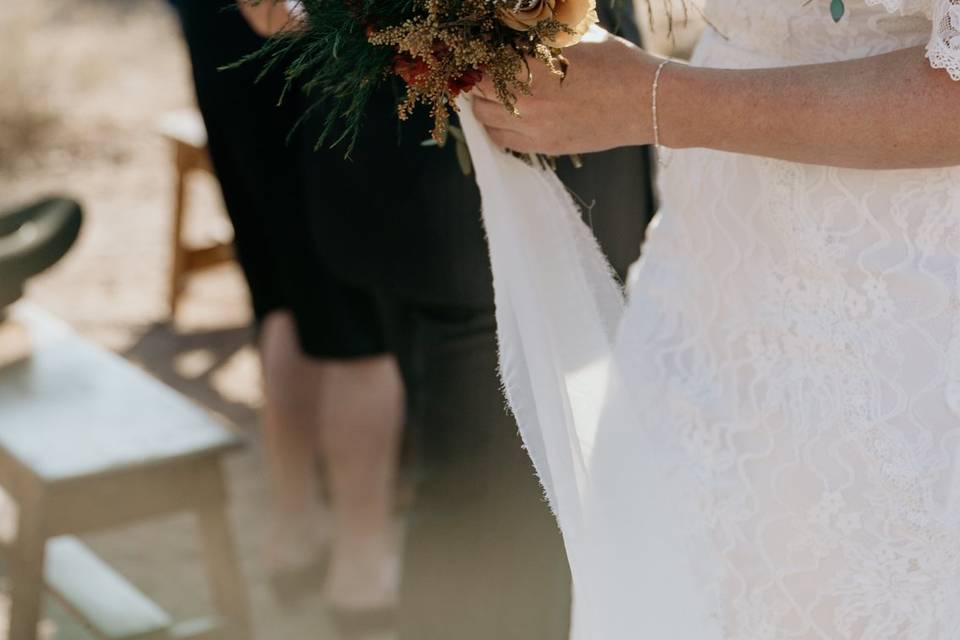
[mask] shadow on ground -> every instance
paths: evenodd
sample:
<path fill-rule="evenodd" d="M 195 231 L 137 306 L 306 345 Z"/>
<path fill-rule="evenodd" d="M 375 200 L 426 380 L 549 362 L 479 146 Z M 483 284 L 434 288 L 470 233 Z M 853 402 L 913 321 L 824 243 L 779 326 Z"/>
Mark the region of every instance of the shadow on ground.
<path fill-rule="evenodd" d="M 246 326 L 179 333 L 170 321 L 149 325 L 140 336 L 121 355 L 144 369 L 171 387 L 189 397 L 209 410 L 226 418 L 229 422 L 246 430 L 256 422 L 257 413 L 252 407 L 223 393 L 218 386 L 217 375 L 235 357 L 253 341 L 253 331 Z"/>

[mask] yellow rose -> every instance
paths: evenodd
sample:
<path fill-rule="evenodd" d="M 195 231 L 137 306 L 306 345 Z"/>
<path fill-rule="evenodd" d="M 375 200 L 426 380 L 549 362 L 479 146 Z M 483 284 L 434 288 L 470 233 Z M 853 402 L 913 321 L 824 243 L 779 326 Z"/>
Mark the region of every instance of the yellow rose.
<path fill-rule="evenodd" d="M 542 21 L 553 18 L 570 28 L 573 33 L 559 32 L 554 38 L 543 42 L 550 46 L 561 48 L 577 44 L 590 27 L 598 22 L 595 0 L 512 0 L 513 4 L 501 9 L 500 14 L 502 22 L 511 28 L 520 31 L 527 31 Z"/>

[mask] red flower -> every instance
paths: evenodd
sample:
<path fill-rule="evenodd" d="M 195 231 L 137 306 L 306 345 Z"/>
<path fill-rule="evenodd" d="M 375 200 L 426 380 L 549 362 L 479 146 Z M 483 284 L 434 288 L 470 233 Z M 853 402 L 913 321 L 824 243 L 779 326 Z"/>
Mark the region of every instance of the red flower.
<path fill-rule="evenodd" d="M 429 73 L 430 68 L 426 61 L 421 57 L 414 58 L 405 52 L 397 55 L 394 59 L 394 70 L 408 85 L 415 86 L 422 83 L 424 76 Z"/>
<path fill-rule="evenodd" d="M 448 88 L 452 96 L 456 97 L 462 92 L 468 92 L 483 79 L 483 74 L 481 70 L 475 68 L 467 71 L 457 79 L 452 79 L 448 84 Z"/>
<path fill-rule="evenodd" d="M 408 85 L 413 86 L 423 85 L 425 77 L 430 73 L 430 64 L 422 57 L 414 57 L 405 52 L 395 55 L 393 69 Z M 447 86 L 451 96 L 456 97 L 462 92 L 468 92 L 483 79 L 483 74 L 481 70 L 475 68 L 467 71 L 457 78 L 450 79 Z M 443 55 L 447 50 L 442 44 L 435 47 L 435 55 Z"/>

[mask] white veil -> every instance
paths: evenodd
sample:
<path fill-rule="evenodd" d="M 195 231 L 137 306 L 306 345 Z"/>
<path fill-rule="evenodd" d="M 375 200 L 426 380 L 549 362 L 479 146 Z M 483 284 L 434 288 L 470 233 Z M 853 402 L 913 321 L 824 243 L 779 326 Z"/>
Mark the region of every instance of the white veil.
<path fill-rule="evenodd" d="M 468 99 L 460 98 L 460 119 L 468 144 L 481 193 L 494 282 L 502 381 L 522 436 L 562 530 L 573 575 L 575 597 L 574 638 L 585 640 L 634 640 L 639 637 L 708 640 L 720 637 L 706 610 L 693 612 L 703 596 L 675 538 L 659 533 L 672 527 L 643 528 L 642 518 L 658 518 L 661 524 L 678 519 L 676 493 L 662 486 L 673 469 L 646 440 L 637 419 L 631 387 L 623 381 L 616 351 L 616 333 L 624 312 L 624 295 L 595 239 L 568 192 L 553 172 L 532 166 L 495 147 L 473 115 Z M 606 467 L 599 475 L 590 467 L 603 430 L 614 433 L 630 432 L 631 449 L 645 454 L 606 452 L 595 460 Z M 631 476 L 647 486 L 615 488 L 616 465 L 641 465 Z"/>

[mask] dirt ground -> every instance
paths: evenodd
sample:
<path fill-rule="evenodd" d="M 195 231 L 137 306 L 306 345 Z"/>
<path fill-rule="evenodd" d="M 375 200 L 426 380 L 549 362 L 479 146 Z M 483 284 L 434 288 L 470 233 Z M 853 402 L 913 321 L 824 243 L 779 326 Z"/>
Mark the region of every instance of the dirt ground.
<path fill-rule="evenodd" d="M 0 209 L 49 193 L 65 193 L 79 198 L 85 206 L 85 225 L 79 243 L 61 264 L 31 284 L 27 298 L 70 323 L 78 332 L 128 358 L 235 425 L 251 446 L 228 462 L 233 516 L 248 579 L 257 638 L 274 640 L 334 637 L 324 620 L 318 598 L 292 610 L 276 606 L 259 562 L 267 499 L 256 435 L 259 368 L 250 340 L 248 303 L 239 270 L 232 264 L 203 274 L 191 281 L 176 323 L 169 322 L 166 304 L 173 177 L 170 150 L 155 130 L 164 112 L 193 105 L 187 59 L 172 12 L 162 0 L 33 0 L 6 4 L 0 14 Z M 174 518 L 90 537 L 91 544 L 117 568 L 176 617 L 204 612 L 208 603 L 199 550 L 189 518 Z M 198 178 L 193 185 L 188 235 L 198 241 L 230 237 L 213 180 Z M 49 607 L 57 639 L 89 637 L 55 607 Z"/>

